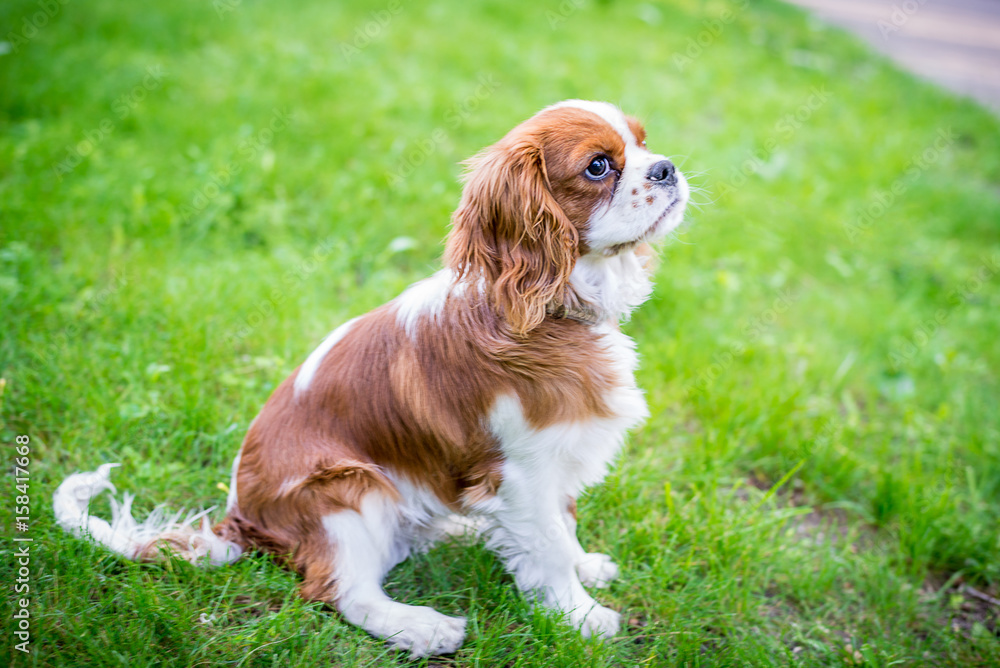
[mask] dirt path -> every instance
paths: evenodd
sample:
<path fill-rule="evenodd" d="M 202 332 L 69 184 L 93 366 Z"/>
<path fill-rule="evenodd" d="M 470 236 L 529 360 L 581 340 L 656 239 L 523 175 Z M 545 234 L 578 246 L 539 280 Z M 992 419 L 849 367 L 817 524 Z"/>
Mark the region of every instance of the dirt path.
<path fill-rule="evenodd" d="M 846 28 L 857 34 L 905 68 L 952 90 L 972 97 L 1000 114 L 1000 0 L 788 0 L 793 3 L 809 9 L 825 20 Z"/>

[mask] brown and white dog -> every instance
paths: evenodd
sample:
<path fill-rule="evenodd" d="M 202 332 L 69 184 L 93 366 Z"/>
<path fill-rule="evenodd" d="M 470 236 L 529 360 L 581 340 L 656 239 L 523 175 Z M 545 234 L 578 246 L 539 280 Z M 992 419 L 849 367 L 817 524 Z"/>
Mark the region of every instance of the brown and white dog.
<path fill-rule="evenodd" d="M 86 513 L 90 499 L 110 486 L 108 465 L 69 477 L 54 494 L 56 518 L 66 530 L 97 540 L 131 559 L 156 560 L 166 547 L 190 560 L 227 564 L 249 549 L 275 554 L 303 575 L 301 595 L 335 605 L 345 619 L 415 656 L 454 652 L 463 641 L 466 620 L 390 600 L 380 585 L 387 572 L 414 551 L 424 549 L 468 518 L 506 565 L 520 589 L 548 607 L 565 613 L 584 635 L 612 636 L 619 627 L 619 614 L 596 603 L 583 586 L 604 587 L 618 572 L 608 555 L 586 552 L 576 539 L 576 496 L 604 476 L 629 430 L 648 415 L 643 395 L 633 380 L 637 361 L 633 342 L 617 324 L 649 296 L 648 243 L 661 239 L 681 222 L 690 188 L 671 162 L 647 149 L 643 127 L 608 103 L 569 100 L 544 109 L 473 159 L 445 251 L 445 268 L 412 286 L 391 302 L 336 328 L 289 378 L 277 388 L 253 423 L 234 462 L 226 517 L 212 529 L 155 513 L 141 525 L 131 517 L 129 495 L 109 523 Z"/>

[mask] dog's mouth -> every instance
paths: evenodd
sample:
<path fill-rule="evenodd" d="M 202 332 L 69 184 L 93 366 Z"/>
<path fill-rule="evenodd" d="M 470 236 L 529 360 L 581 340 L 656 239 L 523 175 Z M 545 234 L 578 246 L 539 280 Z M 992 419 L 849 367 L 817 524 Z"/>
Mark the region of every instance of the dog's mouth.
<path fill-rule="evenodd" d="M 651 226 L 634 240 L 612 246 L 604 250 L 603 254 L 610 257 L 631 249 L 644 242 L 657 239 L 659 229 L 668 216 L 677 210 L 682 198 L 678 196 L 669 204 L 664 209 Z"/>
<path fill-rule="evenodd" d="M 672 213 L 676 211 L 681 200 L 680 196 L 674 198 L 672 202 L 665 207 L 663 211 L 654 222 L 640 237 L 637 241 L 643 241 L 655 238 L 660 227 L 666 218 Z"/>

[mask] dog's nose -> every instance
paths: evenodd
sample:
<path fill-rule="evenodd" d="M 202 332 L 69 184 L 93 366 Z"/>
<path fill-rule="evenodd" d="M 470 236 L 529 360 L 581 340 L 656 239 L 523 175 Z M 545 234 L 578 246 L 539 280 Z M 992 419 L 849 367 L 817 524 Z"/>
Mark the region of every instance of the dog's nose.
<path fill-rule="evenodd" d="M 674 165 L 668 160 L 661 160 L 651 166 L 647 174 L 647 180 L 670 186 L 675 185 L 677 181 L 676 176 L 676 171 Z"/>

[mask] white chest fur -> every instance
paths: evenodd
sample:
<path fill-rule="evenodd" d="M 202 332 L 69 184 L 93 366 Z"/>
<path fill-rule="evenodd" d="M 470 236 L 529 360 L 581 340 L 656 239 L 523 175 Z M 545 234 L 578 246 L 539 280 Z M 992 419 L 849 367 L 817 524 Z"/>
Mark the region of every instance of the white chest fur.
<path fill-rule="evenodd" d="M 633 340 L 611 326 L 599 325 L 602 341 L 611 355 L 620 383 L 605 396 L 605 402 L 612 412 L 611 416 L 559 423 L 542 429 L 535 429 L 527 422 L 518 397 L 506 394 L 497 400 L 489 416 L 490 427 L 504 454 L 504 480 L 529 476 L 541 487 L 561 496 L 576 496 L 587 486 L 600 481 L 623 445 L 626 432 L 649 415 L 642 391 L 636 387 L 633 376 L 637 361 Z"/>
<path fill-rule="evenodd" d="M 502 556 L 522 591 L 535 592 L 544 605 L 568 612 L 570 623 L 581 628 L 585 635 L 612 635 L 618 629 L 619 614 L 598 604 L 583 588 L 580 573 L 593 585 L 613 578 L 618 569 L 605 554 L 588 554 L 580 545 L 575 534 L 576 522 L 569 505 L 585 487 L 601 480 L 623 444 L 626 432 L 649 415 L 643 395 L 635 385 L 633 375 L 637 360 L 632 340 L 611 326 L 599 326 L 598 332 L 611 357 L 620 382 L 604 397 L 612 415 L 558 423 L 538 430 L 527 422 L 519 399 L 511 394 L 500 397 L 494 404 L 488 423 L 504 454 L 501 484 L 495 496 L 481 502 L 473 509 L 484 516 L 487 546 Z"/>

